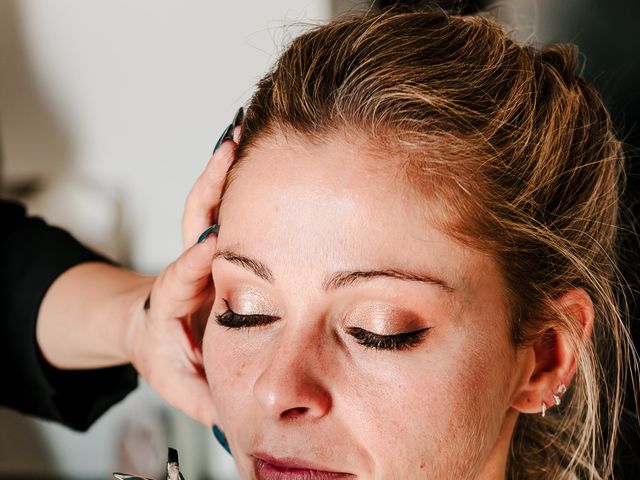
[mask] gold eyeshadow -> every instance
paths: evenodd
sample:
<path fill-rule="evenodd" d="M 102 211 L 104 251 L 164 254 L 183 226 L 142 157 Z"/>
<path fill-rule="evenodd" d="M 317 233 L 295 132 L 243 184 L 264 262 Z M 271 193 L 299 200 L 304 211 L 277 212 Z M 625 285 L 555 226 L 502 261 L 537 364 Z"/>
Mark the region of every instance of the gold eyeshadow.
<path fill-rule="evenodd" d="M 379 335 L 391 335 L 423 328 L 427 325 L 416 315 L 398 307 L 390 304 L 378 302 L 369 302 L 362 304 L 357 304 L 344 312 L 343 320 L 346 327 L 357 327 Z M 226 301 L 233 312 L 238 315 L 253 315 L 281 317 L 283 313 L 267 294 L 258 289 L 244 286 L 232 289 Z"/>
<path fill-rule="evenodd" d="M 267 295 L 260 291 L 249 287 L 240 287 L 232 291 L 229 300 L 230 305 L 236 313 L 243 315 L 256 315 L 254 314 L 279 316 L 279 311 Z"/>
<path fill-rule="evenodd" d="M 358 305 L 346 312 L 342 320 L 345 331 L 358 343 L 364 347 L 377 350 L 396 351 L 410 350 L 421 344 L 431 327 L 423 324 L 418 315 L 403 309 L 397 308 L 388 304 L 371 302 Z M 227 307 L 226 311 L 215 315 L 217 323 L 222 327 L 235 330 L 268 328 L 268 326 L 282 318 L 277 309 L 263 292 L 252 288 L 242 287 L 231 291 L 231 302 L 223 298 Z"/>

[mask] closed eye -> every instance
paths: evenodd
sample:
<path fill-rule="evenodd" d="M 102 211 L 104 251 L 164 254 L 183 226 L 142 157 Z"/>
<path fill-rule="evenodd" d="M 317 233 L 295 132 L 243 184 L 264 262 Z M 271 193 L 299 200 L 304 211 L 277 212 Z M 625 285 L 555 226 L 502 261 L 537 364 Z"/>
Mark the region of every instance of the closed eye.
<path fill-rule="evenodd" d="M 380 350 L 407 350 L 419 344 L 430 329 L 429 327 L 410 332 L 388 335 L 382 335 L 374 333 L 358 327 L 348 327 L 347 332 L 357 340 L 363 346 Z"/>
<path fill-rule="evenodd" d="M 348 327 L 347 332 L 357 340 L 363 346 L 380 350 L 398 351 L 411 349 L 421 342 L 430 329 L 430 327 L 426 327 L 415 331 L 388 335 L 380 335 L 358 327 Z M 231 329 L 239 329 L 264 326 L 268 325 L 280 319 L 280 317 L 261 314 L 250 314 L 248 315 L 238 314 L 229 307 L 227 300 L 224 300 L 227 307 L 226 311 L 220 314 L 215 315 L 216 320 L 219 325 Z"/>
<path fill-rule="evenodd" d="M 280 318 L 274 316 L 259 314 L 254 314 L 244 315 L 235 313 L 229 306 L 228 302 L 224 300 L 227 307 L 226 311 L 220 314 L 216 314 L 215 317 L 218 324 L 224 327 L 232 329 L 238 329 L 263 326 L 270 324 L 278 320 Z"/>

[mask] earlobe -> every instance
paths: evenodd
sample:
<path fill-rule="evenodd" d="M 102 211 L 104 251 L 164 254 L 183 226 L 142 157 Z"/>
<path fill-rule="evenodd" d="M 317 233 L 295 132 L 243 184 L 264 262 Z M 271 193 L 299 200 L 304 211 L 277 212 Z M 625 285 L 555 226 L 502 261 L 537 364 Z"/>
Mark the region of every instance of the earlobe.
<path fill-rule="evenodd" d="M 524 352 L 523 365 L 524 374 L 515 393 L 512 407 L 522 413 L 540 413 L 543 417 L 549 409 L 561 405 L 563 396 L 570 384 L 576 372 L 578 351 L 587 346 L 590 341 L 594 317 L 594 308 L 589 296 L 582 288 L 575 288 L 566 292 L 555 301 L 552 310 L 556 319 L 549 328 L 543 331 Z"/>

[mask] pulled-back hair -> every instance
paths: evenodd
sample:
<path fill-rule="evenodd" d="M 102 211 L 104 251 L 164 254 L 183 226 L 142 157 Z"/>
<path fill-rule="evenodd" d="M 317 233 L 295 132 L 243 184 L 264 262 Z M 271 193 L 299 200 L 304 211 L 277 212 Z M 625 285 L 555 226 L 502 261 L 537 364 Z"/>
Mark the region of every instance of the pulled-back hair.
<path fill-rule="evenodd" d="M 554 45 L 544 48 L 517 44 L 493 20 L 479 16 L 453 16 L 440 11 L 407 12 L 389 11 L 352 18 L 344 18 L 315 28 L 295 39 L 280 57 L 273 69 L 259 82 L 242 123 L 242 135 L 228 181 L 232 180 L 247 153 L 262 140 L 280 132 L 298 135 L 317 143 L 337 135 L 365 138 L 380 163 L 403 173 L 408 185 L 446 206 L 439 220 L 449 233 L 472 247 L 491 253 L 499 264 L 507 285 L 511 311 L 511 335 L 514 348 L 525 346 L 554 330 L 569 334 L 579 367 L 561 408 L 551 410 L 548 416 L 520 415 L 512 441 L 509 462 L 509 478 L 610 478 L 625 376 L 634 357 L 622 310 L 616 299 L 617 272 L 615 254 L 621 184 L 623 180 L 623 154 L 608 113 L 596 91 L 577 74 L 577 50 L 571 45 Z M 581 327 L 554 307 L 562 293 L 576 287 L 583 288 L 594 302 L 595 318 L 591 341 L 583 341 Z"/>

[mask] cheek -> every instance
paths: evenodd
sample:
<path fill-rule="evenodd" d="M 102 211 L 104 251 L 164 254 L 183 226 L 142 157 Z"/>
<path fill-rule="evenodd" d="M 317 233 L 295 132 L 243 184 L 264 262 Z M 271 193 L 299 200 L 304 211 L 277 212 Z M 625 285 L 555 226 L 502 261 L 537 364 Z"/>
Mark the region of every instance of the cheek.
<path fill-rule="evenodd" d="M 508 382 L 506 374 L 507 365 L 503 362 L 500 354 L 496 355 L 501 347 L 496 346 L 490 350 L 479 349 L 462 359 L 457 374 L 447 386 L 448 394 L 446 400 L 450 407 L 450 428 L 456 437 L 463 439 L 467 436 L 476 438 L 478 450 L 484 450 L 488 444 L 492 444 L 492 432 L 497 434 L 507 409 L 507 402 Z M 482 437 L 486 445 L 481 444 Z"/>
<path fill-rule="evenodd" d="M 494 335 L 500 330 L 489 330 L 492 334 L 481 332 L 469 336 L 457 358 L 451 359 L 455 364 L 443 386 L 443 395 L 440 400 L 441 405 L 440 412 L 448 420 L 442 432 L 445 441 L 440 440 L 436 452 L 450 464 L 445 467 L 459 472 L 459 479 L 467 475 L 474 477 L 483 466 L 497 442 L 501 433 L 509 405 L 510 372 L 513 366 L 513 359 L 510 354 L 511 348 L 507 339 L 501 335 Z M 450 445 L 456 445 L 456 451 L 451 450 Z"/>
<path fill-rule="evenodd" d="M 205 331 L 203 342 L 203 359 L 205 371 L 210 390 L 212 394 L 216 409 L 222 420 L 229 415 L 236 413 L 242 408 L 241 400 L 246 397 L 249 382 L 252 377 L 251 371 L 252 363 L 246 354 L 229 342 L 228 334 L 210 321 Z"/>
<path fill-rule="evenodd" d="M 384 467 L 385 475 L 396 475 L 400 478 L 464 478 L 478 470 L 494 443 L 500 430 L 506 409 L 504 398 L 508 382 L 505 374 L 507 356 L 496 356 L 497 349 L 507 349 L 508 345 L 487 340 L 483 343 L 468 335 L 456 335 L 408 366 L 382 375 L 383 369 L 378 367 L 375 380 L 366 383 L 358 396 L 361 408 L 352 410 L 361 413 L 350 420 L 361 429 L 357 436 L 368 442 L 373 454 Z"/>

